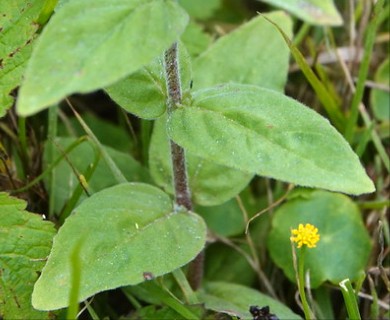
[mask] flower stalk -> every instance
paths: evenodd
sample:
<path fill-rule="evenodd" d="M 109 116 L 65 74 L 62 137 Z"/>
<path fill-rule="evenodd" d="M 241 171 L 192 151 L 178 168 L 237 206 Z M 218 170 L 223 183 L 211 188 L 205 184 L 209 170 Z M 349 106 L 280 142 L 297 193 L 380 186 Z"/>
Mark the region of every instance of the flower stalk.
<path fill-rule="evenodd" d="M 306 247 L 309 248 L 315 248 L 318 241 L 319 241 L 320 237 L 318 233 L 318 229 L 314 226 L 310 224 L 302 225 L 304 224 L 299 224 L 298 229 L 291 230 L 291 234 L 290 241 L 297 243 L 297 247 L 299 250 L 298 262 L 297 273 L 298 273 L 297 282 L 303 310 L 306 320 L 315 319 L 314 314 L 310 308 L 309 304 L 306 297 L 304 276 L 305 276 L 304 264 L 305 260 Z M 295 248 L 293 245 L 293 249 L 295 253 Z"/>
<path fill-rule="evenodd" d="M 306 297 L 305 286 L 304 276 L 305 274 L 304 269 L 304 265 L 305 247 L 304 247 L 300 249 L 298 260 L 298 288 L 301 300 L 304 313 L 305 317 L 306 320 L 313 319 L 314 319 L 314 317 Z"/>

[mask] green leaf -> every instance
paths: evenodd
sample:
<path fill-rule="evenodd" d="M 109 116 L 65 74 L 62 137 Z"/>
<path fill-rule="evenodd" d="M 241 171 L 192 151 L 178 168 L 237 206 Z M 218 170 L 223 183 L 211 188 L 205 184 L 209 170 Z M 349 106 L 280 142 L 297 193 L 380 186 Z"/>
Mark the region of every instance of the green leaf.
<path fill-rule="evenodd" d="M 44 265 L 44 262 L 50 251 L 52 240 L 55 233 L 54 225 L 48 221 L 44 221 L 41 216 L 24 211 L 27 202 L 11 197 L 5 193 L 0 193 L 0 286 L 0 317 L 6 319 L 49 319 L 50 317 L 48 313 L 38 311 L 33 309 L 31 302 L 31 294 L 33 290 L 33 285 Z"/>
<path fill-rule="evenodd" d="M 206 251 L 205 272 L 205 279 L 209 281 L 221 281 L 251 286 L 256 283 L 257 277 L 256 271 L 251 267 L 248 261 L 242 253 L 238 252 L 236 248 L 232 248 L 224 244 L 216 242 L 208 246 Z M 241 244 L 236 246 L 250 256 L 250 250 L 247 244 Z M 228 221 L 227 217 L 224 221 Z"/>
<path fill-rule="evenodd" d="M 109 94 L 110 98 L 116 102 L 120 106 L 127 111 L 143 119 L 156 119 L 166 112 L 166 90 L 163 66 L 163 62 L 158 58 L 148 65 L 139 70 L 109 87 L 105 88 L 105 91 Z"/>
<path fill-rule="evenodd" d="M 377 0 L 375 3 L 370 14 L 370 18 L 365 28 L 363 54 L 359 67 L 357 80 L 351 103 L 349 107 L 349 111 L 344 133 L 344 137 L 350 142 L 352 143 L 358 122 L 359 114 L 361 115 L 366 126 L 369 121 L 364 113 L 360 109 L 360 104 L 362 103 L 367 79 L 368 77 L 371 61 L 372 54 L 374 50 L 378 29 L 379 31 L 381 16 L 386 17 L 382 15 L 384 11 L 384 7 L 386 0 Z M 390 165 L 389 158 L 386 159 L 386 155 L 375 131 L 373 131 L 372 138 L 374 144 L 379 154 L 387 168 L 388 172 L 390 172 Z"/>
<path fill-rule="evenodd" d="M 221 6 L 222 2 L 221 0 L 199 0 L 195 1 L 191 0 L 179 0 L 179 4 L 188 12 L 191 17 L 198 19 L 206 19 L 212 17 L 212 16 L 217 9 Z"/>
<path fill-rule="evenodd" d="M 193 152 L 186 152 L 186 158 L 190 190 L 195 203 L 203 206 L 218 205 L 227 201 L 242 191 L 252 178 L 253 174 L 232 169 L 222 165 L 217 164 L 195 156 Z M 150 146 L 149 165 L 151 174 L 156 183 L 169 193 L 173 194 L 172 179 L 172 165 L 170 157 L 169 141 L 166 133 L 165 118 L 156 120 Z"/>
<path fill-rule="evenodd" d="M 343 295 L 349 319 L 361 319 L 359 309 L 356 292 L 353 288 L 350 279 L 345 279 L 339 283 L 340 288 Z"/>
<path fill-rule="evenodd" d="M 86 112 L 82 114 L 82 118 L 100 142 L 104 145 L 115 149 L 127 153 L 134 148 L 134 144 L 127 130 L 122 126 L 116 124 L 111 121 L 102 119 L 91 113 Z M 58 130 L 57 135 L 60 137 L 68 136 L 79 137 L 84 136 L 86 133 L 82 126 L 79 122 L 76 117 L 69 117 L 66 124 L 62 121 L 58 123 Z"/>
<path fill-rule="evenodd" d="M 85 200 L 65 222 L 54 239 L 53 249 L 39 279 L 35 285 L 32 299 L 33 307 L 42 310 L 51 310 L 67 307 L 70 287 L 70 255 L 75 245 L 83 238 L 83 246 L 81 250 L 81 282 L 79 302 L 99 292 L 127 285 L 139 284 L 152 276 L 156 277 L 171 272 L 192 260 L 202 249 L 205 243 L 206 231 L 205 223 L 198 215 L 175 208 L 169 196 L 156 188 L 145 184 L 125 183 L 104 190 Z"/>
<path fill-rule="evenodd" d="M 260 0 L 262 1 L 286 10 L 292 13 L 301 19 L 312 24 L 321 25 L 331 25 L 336 26 L 344 24 L 342 18 L 334 4 L 333 0 Z"/>
<path fill-rule="evenodd" d="M 335 126 L 339 129 L 343 129 L 344 117 L 337 102 L 334 98 L 329 92 L 327 88 L 321 81 L 313 71 L 309 65 L 305 58 L 299 50 L 291 40 L 289 36 L 272 20 L 265 17 L 271 24 L 275 26 L 282 36 L 284 40 L 288 46 L 294 58 L 317 95 L 318 100 L 322 103 L 327 113 L 329 118 Z"/>
<path fill-rule="evenodd" d="M 127 111 L 135 115 L 144 119 L 155 119 L 161 116 L 165 113 L 166 109 L 167 92 L 165 80 L 164 62 L 161 58 L 157 58 L 150 64 L 146 66 L 122 80 L 104 89 L 116 103 Z M 184 45 L 180 42 L 178 47 L 179 53 L 180 68 L 179 70 L 182 83 L 182 90 L 184 91 L 189 89 L 192 76 L 191 64 L 190 57 Z"/>
<path fill-rule="evenodd" d="M 189 52 L 192 57 L 198 56 L 201 53 L 206 50 L 207 47 L 211 44 L 212 40 L 211 35 L 203 31 L 202 26 L 194 22 L 195 21 L 190 21 L 186 29 L 182 35 L 181 39 L 186 46 Z"/>
<path fill-rule="evenodd" d="M 287 78 L 289 55 L 289 50 L 277 30 L 262 17 L 259 16 L 244 24 L 232 32 L 220 38 L 194 61 L 193 66 L 194 73 L 193 78 L 194 88 L 203 88 L 223 83 L 232 82 L 254 84 L 276 90 L 283 91 Z M 284 12 L 276 12 L 265 15 L 277 23 L 287 34 L 292 35 L 292 21 Z"/>
<path fill-rule="evenodd" d="M 168 125 L 168 133 L 175 142 L 193 154 L 219 164 L 300 185 L 321 188 L 353 194 L 371 193 L 376 189 L 362 167 L 358 158 L 344 139 L 323 117 L 296 101 L 277 92 L 249 85 L 231 84 L 194 92 L 192 106 L 180 108 L 173 113 Z"/>
<path fill-rule="evenodd" d="M 199 306 L 194 306 L 186 307 L 193 309 L 197 313 L 191 313 L 191 317 L 185 317 L 184 315 L 177 312 L 173 309 L 168 307 L 162 307 L 154 305 L 149 305 L 138 310 L 128 318 L 125 318 L 130 320 L 149 319 L 170 320 L 175 319 L 202 319 L 202 311 Z"/>
<path fill-rule="evenodd" d="M 68 95 L 75 92 L 86 93 L 111 84 L 128 75 L 149 63 L 166 49 L 176 40 L 184 30 L 188 20 L 187 14 L 174 1 L 150 0 L 88 0 L 66 2 L 54 15 L 44 30 L 31 57 L 25 76 L 25 80 L 21 88 L 17 108 L 19 115 L 30 115 L 56 103 Z"/>
<path fill-rule="evenodd" d="M 301 319 L 298 315 L 294 313 L 288 308 L 278 301 L 273 299 L 272 298 L 253 289 L 241 285 L 222 282 L 208 282 L 204 287 L 204 291 L 199 292 L 200 300 L 204 302 L 207 309 L 225 313 L 245 319 L 253 318 L 249 312 L 250 306 L 258 306 L 260 307 L 269 306 L 271 313 L 276 315 L 280 319 Z"/>
<path fill-rule="evenodd" d="M 166 285 L 170 286 L 168 281 L 168 285 L 165 279 L 168 277 L 164 277 L 164 279 L 162 278 L 151 281 L 144 282 L 136 286 L 130 286 L 123 288 L 124 292 L 136 297 L 138 299 L 154 305 L 164 305 L 169 307 L 181 316 L 172 317 L 175 319 L 189 319 L 189 320 L 202 318 L 199 312 L 200 310 L 202 314 L 203 307 L 201 310 L 196 306 L 191 306 L 183 304 L 177 297 L 171 296 L 173 295 L 166 286 Z M 162 281 L 164 282 L 163 286 L 161 286 Z M 161 318 L 156 317 L 157 320 Z M 147 317 L 142 319 L 148 319 Z"/>
<path fill-rule="evenodd" d="M 371 94 L 371 98 L 372 108 L 375 116 L 378 120 L 385 121 L 390 121 L 390 92 L 378 89 L 372 89 Z M 389 89 L 390 85 L 390 59 L 388 58 L 380 65 L 375 75 L 375 79 L 376 83 L 386 85 Z"/>
<path fill-rule="evenodd" d="M 230 199 L 230 200 L 222 204 L 215 206 L 205 206 L 207 207 L 197 206 L 195 211 L 200 214 L 205 220 L 209 229 L 210 229 L 217 234 L 226 237 L 238 235 L 244 232 L 246 226 L 243 215 L 239 206 L 236 199 Z"/>
<path fill-rule="evenodd" d="M 58 2 L 58 0 L 45 0 L 44 6 L 43 6 L 39 16 L 37 20 L 37 24 L 38 23 L 42 26 L 46 24 L 50 18 L 53 13 L 56 6 Z"/>
<path fill-rule="evenodd" d="M 312 288 L 316 288 L 327 280 L 337 284 L 346 277 L 356 281 L 364 269 L 370 255 L 371 247 L 370 238 L 364 225 L 358 207 L 346 196 L 319 190 L 306 192 L 301 196 L 296 196 L 283 205 L 275 212 L 267 244 L 272 258 L 275 262 L 285 273 L 291 281 L 295 281 L 293 266 L 290 240 L 291 228 L 297 228 L 300 223 L 304 224 L 309 223 L 317 227 L 321 236 L 316 248 L 307 249 L 305 255 L 305 268 L 310 269 L 310 283 Z"/>
<path fill-rule="evenodd" d="M 54 169 L 54 178 L 56 182 L 54 189 L 50 189 L 49 185 L 45 186 L 54 194 L 55 203 L 54 212 L 59 213 L 68 200 L 79 183 L 75 170 L 80 174 L 85 174 L 89 166 L 94 162 L 98 152 L 89 141 L 85 141 L 78 146 L 67 155 L 67 159 L 60 162 Z M 149 181 L 148 172 L 134 159 L 128 154 L 120 152 L 108 147 L 104 148 L 129 181 Z M 88 182 L 88 192 L 92 194 L 110 186 L 117 184 L 117 180 L 109 169 L 107 164 L 101 156 L 92 177 Z M 58 158 L 66 148 L 77 140 L 74 138 L 64 138 L 58 137 L 54 142 L 54 159 Z M 47 148 L 45 148 L 43 160 L 44 167 L 50 164 L 47 161 L 48 157 Z M 79 202 L 86 198 L 86 194 L 82 194 Z"/>
<path fill-rule="evenodd" d="M 28 60 L 31 54 L 35 33 L 39 26 L 35 21 L 38 17 L 45 1 L 43 0 L 14 0 L 12 1 L 1 1 L 0 4 L 0 97 L 0 117 L 4 116 L 5 112 L 11 107 L 14 102 L 13 91 L 19 86 Z"/>

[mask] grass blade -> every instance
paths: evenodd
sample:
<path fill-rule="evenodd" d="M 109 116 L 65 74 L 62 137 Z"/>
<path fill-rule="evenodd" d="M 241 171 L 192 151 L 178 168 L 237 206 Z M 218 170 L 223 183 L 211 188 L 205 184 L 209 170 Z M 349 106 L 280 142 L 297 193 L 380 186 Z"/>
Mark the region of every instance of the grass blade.
<path fill-rule="evenodd" d="M 353 141 L 354 132 L 356 125 L 358 117 L 359 111 L 359 106 L 362 100 L 366 81 L 369 69 L 371 57 L 375 40 L 376 34 L 377 29 L 379 24 L 378 22 L 381 15 L 382 9 L 383 11 L 384 0 L 378 0 L 374 7 L 374 14 L 371 20 L 368 25 L 367 30 L 364 48 L 364 52 L 361 64 L 359 70 L 358 79 L 354 96 L 351 105 L 350 114 L 347 120 L 344 135 L 347 141 Z"/>
<path fill-rule="evenodd" d="M 318 98 L 324 107 L 331 121 L 339 130 L 343 128 L 344 124 L 344 117 L 337 104 L 328 91 L 324 85 L 318 78 L 310 67 L 302 54 L 296 46 L 288 37 L 280 27 L 275 23 L 267 17 L 263 16 L 265 19 L 275 26 L 280 33 L 284 39 L 290 50 L 294 58 L 312 87 L 316 93 Z"/>

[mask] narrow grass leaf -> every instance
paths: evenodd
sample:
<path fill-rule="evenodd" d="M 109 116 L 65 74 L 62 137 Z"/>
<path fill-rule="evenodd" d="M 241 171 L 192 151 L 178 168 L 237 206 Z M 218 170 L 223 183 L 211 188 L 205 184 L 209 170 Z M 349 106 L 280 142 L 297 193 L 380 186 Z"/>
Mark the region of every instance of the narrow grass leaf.
<path fill-rule="evenodd" d="M 66 160 L 64 159 L 50 169 L 57 184 L 52 187 L 48 184 L 48 179 L 44 180 L 46 187 L 54 199 L 54 212 L 58 214 L 62 211 L 65 205 L 65 213 L 69 211 L 71 205 L 74 206 L 84 200 L 87 196 L 80 187 L 79 175 L 83 175 L 88 180 L 88 192 L 92 194 L 119 183 L 112 172 L 104 159 L 102 159 L 100 152 L 91 141 L 84 141 L 72 150 L 68 152 L 65 151 L 77 141 L 75 138 L 59 137 L 53 141 L 46 142 L 43 157 L 43 167 L 45 168 L 51 163 L 48 163 L 48 148 L 52 143 L 54 146 L 53 155 L 55 159 L 66 153 Z M 123 174 L 126 180 L 133 181 L 142 181 L 144 182 L 148 180 L 148 174 L 145 169 L 134 159 L 130 155 L 105 146 L 101 146 L 104 150 Z M 75 194 L 80 188 L 78 198 Z"/>
<path fill-rule="evenodd" d="M 378 22 L 381 11 L 383 10 L 384 0 L 378 0 L 374 7 L 374 12 L 373 17 L 368 24 L 366 34 L 365 36 L 364 51 L 363 57 L 359 68 L 358 81 L 357 80 L 356 90 L 353 97 L 350 110 L 350 114 L 347 121 L 344 134 L 345 138 L 349 141 L 353 141 L 353 138 L 356 126 L 359 113 L 359 106 L 362 100 L 364 92 L 366 79 L 367 79 L 372 54 L 378 26 Z"/>
<path fill-rule="evenodd" d="M 110 170 L 117 181 L 118 183 L 122 183 L 127 182 L 127 180 L 112 158 L 103 146 L 89 127 L 78 113 L 73 109 L 75 115 L 80 124 L 83 128 L 87 134 L 95 144 L 97 149 L 100 151 Z"/>
<path fill-rule="evenodd" d="M 388 91 L 379 88 L 377 89 L 372 89 L 370 97 L 371 99 L 371 103 L 372 109 L 376 119 L 380 121 L 385 121 L 390 122 L 390 107 L 389 109 L 390 103 L 390 58 L 388 58 L 382 62 L 375 74 L 375 82 L 382 85 L 387 87 Z"/>
<path fill-rule="evenodd" d="M 143 301 L 150 302 L 155 305 L 164 305 L 169 307 L 173 311 L 177 314 L 168 319 L 186 319 L 190 320 L 195 319 L 199 319 L 201 315 L 196 315 L 198 310 L 192 310 L 191 306 L 184 304 L 170 292 L 162 286 L 158 284 L 158 279 L 154 281 L 148 281 L 136 286 L 130 286 L 123 289 L 125 292 L 133 294 Z M 142 299 L 147 296 L 147 300 Z M 157 314 L 154 316 L 157 317 Z M 196 312 L 194 315 L 194 311 Z"/>
<path fill-rule="evenodd" d="M 353 289 L 352 286 L 350 279 L 346 279 L 342 280 L 339 284 L 347 309 L 349 319 L 353 319 L 360 320 L 361 318 L 358 305 L 356 299 L 356 294 Z"/>
<path fill-rule="evenodd" d="M 299 50 L 289 38 L 287 34 L 273 21 L 264 15 L 262 16 L 266 19 L 276 27 L 284 39 L 286 43 L 290 49 L 291 53 L 305 76 L 316 93 L 318 98 L 323 105 L 331 121 L 338 129 L 342 129 L 344 125 L 344 117 L 339 108 L 336 102 L 328 91 L 324 84 L 320 81 L 308 64 L 301 52 Z"/>

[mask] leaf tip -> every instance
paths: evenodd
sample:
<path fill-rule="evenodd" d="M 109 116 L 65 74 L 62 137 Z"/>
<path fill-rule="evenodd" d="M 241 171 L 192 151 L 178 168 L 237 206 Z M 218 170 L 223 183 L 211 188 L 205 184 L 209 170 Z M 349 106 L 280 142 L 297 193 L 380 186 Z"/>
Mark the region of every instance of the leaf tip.
<path fill-rule="evenodd" d="M 359 180 L 357 179 L 354 187 L 350 191 L 345 193 L 357 196 L 365 194 L 369 194 L 375 192 L 376 188 L 372 180 L 368 177 L 366 173 L 364 173 L 364 174 Z"/>
<path fill-rule="evenodd" d="M 42 300 L 39 294 L 39 293 L 36 292 L 40 290 L 37 289 L 37 282 L 34 287 L 34 289 L 32 293 L 31 300 L 32 305 L 34 309 L 44 311 L 46 310 L 44 306 L 44 304 L 42 304 Z M 38 280 L 39 282 L 39 279 Z"/>
<path fill-rule="evenodd" d="M 16 112 L 19 116 L 23 117 L 27 117 L 32 115 L 38 112 L 38 110 L 35 110 L 34 105 L 35 105 L 28 96 L 25 95 L 23 91 L 23 85 L 20 90 L 19 96 L 16 103 Z"/>
<path fill-rule="evenodd" d="M 366 177 L 364 185 L 363 183 L 361 190 L 363 191 L 359 194 L 365 194 L 372 193 L 376 191 L 376 188 L 372 180 L 367 176 Z"/>

